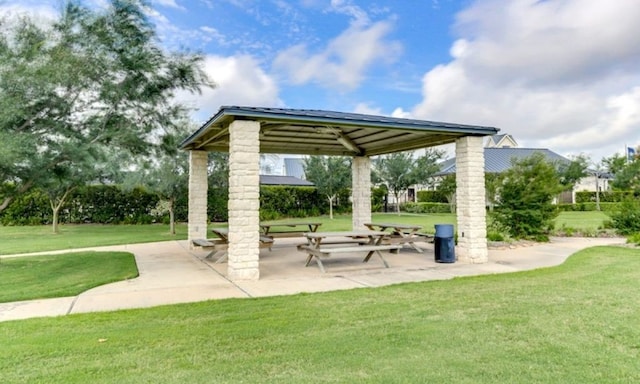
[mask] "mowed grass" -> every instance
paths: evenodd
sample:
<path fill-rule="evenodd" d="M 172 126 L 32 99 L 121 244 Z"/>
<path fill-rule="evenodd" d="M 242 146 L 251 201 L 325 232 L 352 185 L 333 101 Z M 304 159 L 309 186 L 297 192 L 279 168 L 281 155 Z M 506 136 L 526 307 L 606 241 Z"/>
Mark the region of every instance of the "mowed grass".
<path fill-rule="evenodd" d="M 49 226 L 0 227 L 0 255 L 4 255 L 99 246 L 126 244 L 173 240 L 183 240 L 187 238 L 187 224 L 178 224 L 176 236 L 170 234 L 168 225 L 62 225 L 60 234 L 53 234 Z M 419 214 L 373 213 L 372 222 L 387 222 L 422 225 L 421 232 L 434 234 L 434 224 L 456 224 L 456 214 Z M 576 229 L 596 229 L 609 217 L 603 212 L 561 212 L 556 221 L 556 228 L 560 228 L 564 225 Z M 269 222 L 292 222 L 317 221 L 322 222 L 319 231 L 338 231 L 351 230 L 352 226 L 351 215 L 336 215 L 332 221 L 326 216 L 277 220 Z M 209 227 L 224 227 L 227 223 L 212 223 Z"/>
<path fill-rule="evenodd" d="M 153 224 L 149 225 L 98 225 L 88 224 L 86 225 L 60 225 L 60 233 L 54 234 L 50 226 L 0 226 L 0 255 L 5 255 L 32 252 L 38 252 L 89 247 L 139 243 L 187 239 L 187 224 L 181 224 L 177 225 L 175 236 L 170 234 L 168 225 Z"/>
<path fill-rule="evenodd" d="M 585 211 L 583 212 L 561 212 L 555 221 L 555 226 L 557 229 L 564 228 L 571 228 L 579 230 L 595 230 L 601 228 L 605 221 L 610 220 L 610 218 L 605 212 L 597 211 Z"/>
<path fill-rule="evenodd" d="M 0 259 L 0 302 L 6 302 L 55 297 L 75 296 L 91 288 L 108 283 L 136 277 L 138 272 L 133 254 L 122 252 L 79 252 L 57 255 L 35 256 Z"/>
<path fill-rule="evenodd" d="M 0 323 L 0 368 L 3 383 L 45 382 L 50 383 L 136 383 L 147 382 L 180 383 L 582 383 L 640 383 L 640 250 L 614 247 L 597 247 L 579 252 L 559 267 L 516 273 L 397 285 L 389 287 L 252 299 L 235 299 L 144 309 L 17 321 Z"/>

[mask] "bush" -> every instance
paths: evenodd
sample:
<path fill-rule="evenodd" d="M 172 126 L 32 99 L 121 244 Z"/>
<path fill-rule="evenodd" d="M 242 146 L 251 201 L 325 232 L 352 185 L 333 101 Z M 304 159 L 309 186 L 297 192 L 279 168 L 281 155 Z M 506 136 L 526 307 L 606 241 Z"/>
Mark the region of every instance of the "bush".
<path fill-rule="evenodd" d="M 640 201 L 633 199 L 627 199 L 620 204 L 618 209 L 612 211 L 610 215 L 613 228 L 617 229 L 617 232 L 623 235 L 628 235 L 640 232 Z"/>
<path fill-rule="evenodd" d="M 553 228 L 555 218 L 558 214 L 558 208 L 551 203 L 553 199 L 562 189 L 557 172 L 552 164 L 546 161 L 543 155 L 536 153 L 527 158 L 513 162 L 513 166 L 505 173 L 497 194 L 500 198 L 500 206 L 495 212 L 495 220 L 506 229 L 511 236 L 516 239 L 524 238 L 539 241 L 548 241 L 548 235 Z"/>
<path fill-rule="evenodd" d="M 597 205 L 594 201 L 593 203 L 589 202 L 581 202 L 583 203 L 569 204 L 557 204 L 558 211 L 597 211 Z M 600 211 L 611 211 L 617 209 L 620 203 L 616 202 L 600 202 Z"/>
<path fill-rule="evenodd" d="M 319 195 L 316 188 L 312 187 L 280 186 L 262 186 L 260 189 L 260 216 L 261 220 L 272 220 L 287 217 L 302 217 L 318 215 L 322 212 L 328 212 L 328 202 L 323 197 Z M 338 203 L 334 208 L 334 212 L 340 212 L 349 201 L 348 197 L 341 195 L 338 198 Z"/>
<path fill-rule="evenodd" d="M 634 191 L 604 191 L 600 193 L 599 198 L 601 203 L 606 202 L 621 202 L 631 197 L 634 197 Z M 585 203 L 596 202 L 596 191 L 581 191 L 575 193 L 576 203 Z"/>
<path fill-rule="evenodd" d="M 424 190 L 417 192 L 417 201 L 420 202 L 448 203 L 447 197 L 445 192 L 441 190 Z"/>
<path fill-rule="evenodd" d="M 414 203 L 410 202 L 408 203 L 401 204 L 401 211 L 412 213 L 451 213 L 450 205 L 446 203 L 430 203 L 424 202 Z"/>

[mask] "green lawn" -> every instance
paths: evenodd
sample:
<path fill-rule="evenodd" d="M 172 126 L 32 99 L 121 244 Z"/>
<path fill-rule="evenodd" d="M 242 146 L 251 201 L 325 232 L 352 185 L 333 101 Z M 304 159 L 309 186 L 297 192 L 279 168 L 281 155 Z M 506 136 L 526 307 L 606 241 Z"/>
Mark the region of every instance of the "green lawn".
<path fill-rule="evenodd" d="M 0 368 L 3 383 L 45 382 L 50 383 L 135 383 L 146 382 L 181 383 L 599 383 L 640 383 L 640 250 L 614 247 L 596 247 L 577 253 L 559 267 L 516 273 L 397 285 L 390 287 L 253 299 L 235 299 L 144 309 L 17 321 L 0 323 Z"/>
<path fill-rule="evenodd" d="M 33 299 L 70 296 L 75 296 L 91 288 L 111 282 L 138 277 L 138 272 L 134 257 L 131 253 L 121 252 L 78 252 L 58 255 L 34 256 L 1 259 L 0 264 L 0 303 Z"/>
<path fill-rule="evenodd" d="M 169 232 L 169 225 L 164 225 L 156 224 L 152 225 L 61 225 L 59 234 L 52 233 L 50 226 L 0 226 L 0 255 L 68 249 L 73 249 L 87 247 L 163 241 L 187 238 L 187 228 L 186 224 L 177 225 L 177 235 L 173 236 Z"/>
<path fill-rule="evenodd" d="M 564 227 L 582 230 L 595 230 L 602 226 L 605 220 L 606 221 L 611 219 L 606 213 L 597 211 L 587 211 L 583 212 L 561 212 L 555 222 L 556 228 L 559 229 Z"/>
<path fill-rule="evenodd" d="M 170 235 L 168 225 L 155 225 L 62 225 L 60 234 L 53 234 L 50 227 L 46 226 L 0 227 L 0 255 L 68 249 L 97 246 L 125 244 L 172 240 L 182 240 L 187 238 L 187 228 L 186 224 L 177 225 L 177 236 Z M 374 213 L 371 221 L 384 222 L 397 222 L 407 224 L 418 224 L 423 226 L 423 233 L 434 233 L 434 224 L 455 224 L 456 219 L 454 214 L 416 214 Z M 564 225 L 576 229 L 597 229 L 607 217 L 603 212 L 562 212 L 556 220 L 556 228 L 560 228 Z M 351 215 L 337 215 L 331 221 L 327 216 L 280 220 L 281 221 L 322 221 L 321 231 L 351 230 Z M 211 226 L 225 226 L 226 223 L 211 224 Z"/>

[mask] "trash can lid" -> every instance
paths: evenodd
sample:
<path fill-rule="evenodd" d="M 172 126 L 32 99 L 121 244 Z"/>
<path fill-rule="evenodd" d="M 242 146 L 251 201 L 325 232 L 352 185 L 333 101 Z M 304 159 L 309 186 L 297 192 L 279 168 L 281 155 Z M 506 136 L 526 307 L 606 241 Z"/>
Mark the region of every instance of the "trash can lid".
<path fill-rule="evenodd" d="M 451 224 L 435 224 L 435 237 L 445 238 L 454 237 L 454 226 Z"/>

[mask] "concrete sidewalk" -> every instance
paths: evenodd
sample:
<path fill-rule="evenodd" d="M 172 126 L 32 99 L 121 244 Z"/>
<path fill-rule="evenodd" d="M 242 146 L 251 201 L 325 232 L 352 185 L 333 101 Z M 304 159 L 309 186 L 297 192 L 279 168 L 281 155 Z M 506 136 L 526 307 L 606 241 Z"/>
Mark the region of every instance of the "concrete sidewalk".
<path fill-rule="evenodd" d="M 520 271 L 561 264 L 570 255 L 581 249 L 598 245 L 624 244 L 625 240 L 620 238 L 553 238 L 550 243 L 510 249 L 490 249 L 489 262 L 484 264 L 470 264 L 458 262 L 450 264 L 434 263 L 433 245 L 427 243 L 425 253 L 404 249 L 400 253 L 385 256 L 390 265 L 387 270 L 375 256 L 365 265 L 360 259 L 349 256 L 323 261 L 328 272 L 323 275 L 314 263 L 305 268 L 304 263 L 306 256 L 295 248 L 296 239 L 283 239 L 270 250 L 261 251 L 261 276 L 259 281 L 230 282 L 226 277 L 226 264 L 217 264 L 204 258 L 207 252 L 196 250 L 189 250 L 187 241 L 177 241 L 91 248 L 98 251 L 128 251 L 135 255 L 140 277 L 130 280 L 109 284 L 92 289 L 75 297 L 35 300 L 0 304 L 0 321 L 91 312 L 105 311 L 230 298 L 257 297 L 369 287 L 375 287 L 406 282 L 449 279 L 455 277 Z M 56 253 L 79 251 L 74 249 Z"/>

